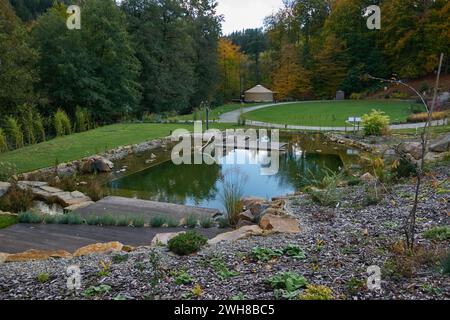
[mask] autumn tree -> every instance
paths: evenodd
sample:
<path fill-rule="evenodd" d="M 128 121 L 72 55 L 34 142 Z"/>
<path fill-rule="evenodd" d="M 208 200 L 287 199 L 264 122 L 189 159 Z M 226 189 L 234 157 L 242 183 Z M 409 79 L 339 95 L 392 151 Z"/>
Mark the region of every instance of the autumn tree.
<path fill-rule="evenodd" d="M 229 39 L 222 38 L 219 42 L 218 50 L 220 75 L 219 92 L 221 92 L 223 100 L 227 101 L 240 98 L 241 92 L 241 87 L 242 67 L 247 60 L 245 55 L 240 51 L 240 47 L 234 44 Z"/>
<path fill-rule="evenodd" d="M 282 47 L 281 56 L 278 65 L 274 71 L 273 76 L 273 89 L 277 94 L 278 99 L 282 100 L 287 98 L 296 99 L 301 99 L 307 95 L 311 91 L 310 74 L 304 67 L 303 69 L 298 60 L 298 50 L 294 45 L 287 43 Z"/>

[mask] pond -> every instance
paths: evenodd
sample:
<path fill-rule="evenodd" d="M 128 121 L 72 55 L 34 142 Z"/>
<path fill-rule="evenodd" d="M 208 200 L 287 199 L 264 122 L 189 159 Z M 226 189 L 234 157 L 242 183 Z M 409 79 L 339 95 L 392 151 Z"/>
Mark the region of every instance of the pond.
<path fill-rule="evenodd" d="M 263 165 L 261 161 L 267 155 L 267 151 L 245 150 L 235 150 L 225 154 L 220 160 L 220 164 L 210 165 L 175 165 L 170 160 L 148 168 L 132 169 L 128 175 L 112 181 L 107 184 L 108 190 L 111 195 L 196 206 L 224 210 L 221 201 L 224 185 L 224 178 L 228 173 L 238 171 L 242 181 L 243 190 L 246 197 L 260 197 L 270 199 L 274 197 L 292 194 L 310 183 L 311 179 L 321 179 L 327 170 L 338 171 L 344 166 L 344 162 L 349 163 L 356 161 L 357 156 L 345 148 L 329 145 L 322 142 L 320 135 L 284 135 L 280 136 L 282 142 L 288 142 L 286 152 L 280 153 L 280 165 L 279 171 L 276 175 L 264 176 L 260 174 L 260 170 Z M 243 157 L 254 162 L 246 161 L 247 164 L 228 164 L 239 158 Z M 141 163 L 145 157 L 140 155 Z"/>

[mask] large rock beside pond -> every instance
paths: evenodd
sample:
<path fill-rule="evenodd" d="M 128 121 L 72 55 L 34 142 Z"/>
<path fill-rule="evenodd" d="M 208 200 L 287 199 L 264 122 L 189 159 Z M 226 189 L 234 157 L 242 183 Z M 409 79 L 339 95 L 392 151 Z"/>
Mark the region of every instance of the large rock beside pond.
<path fill-rule="evenodd" d="M 434 142 L 430 145 L 430 151 L 440 153 L 450 151 L 450 134 L 448 134 L 448 135 Z"/>
<path fill-rule="evenodd" d="M 265 214 L 262 218 L 259 225 L 262 230 L 272 233 L 300 233 L 299 222 L 296 218 L 287 215 L 281 216 L 269 214 Z"/>
<path fill-rule="evenodd" d="M 0 182 L 0 198 L 5 194 L 6 194 L 11 186 L 11 184 L 7 182 Z"/>
<path fill-rule="evenodd" d="M 212 239 L 208 241 L 208 244 L 212 245 L 217 244 L 223 242 L 232 242 L 244 239 L 246 239 L 252 236 L 259 236 L 263 235 L 263 231 L 260 227 L 256 225 L 251 225 L 253 226 L 245 226 L 233 231 L 221 234 Z"/>
<path fill-rule="evenodd" d="M 69 252 L 62 250 L 29 250 L 24 252 L 15 254 L 8 254 L 4 259 L 5 263 L 17 262 L 21 262 L 41 260 L 48 260 L 49 258 L 60 259 L 69 259 L 73 257 Z"/>
<path fill-rule="evenodd" d="M 81 168 L 82 173 L 88 174 L 96 172 L 104 173 L 109 172 L 114 168 L 114 164 L 110 161 L 105 158 L 97 156 L 93 157 L 86 160 L 82 163 Z"/>
<path fill-rule="evenodd" d="M 103 243 L 99 243 L 86 246 L 79 249 L 73 254 L 76 257 L 84 256 L 94 254 L 105 253 L 114 252 L 118 252 L 122 251 L 124 247 L 122 243 L 116 241 L 116 242 Z"/>

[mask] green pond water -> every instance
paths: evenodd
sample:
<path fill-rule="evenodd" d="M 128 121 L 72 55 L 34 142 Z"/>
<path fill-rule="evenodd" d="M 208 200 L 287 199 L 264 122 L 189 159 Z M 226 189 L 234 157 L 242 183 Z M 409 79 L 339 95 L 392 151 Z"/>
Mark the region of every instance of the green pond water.
<path fill-rule="evenodd" d="M 243 150 L 235 150 L 225 154 L 221 159 L 220 164 L 210 165 L 175 165 L 170 160 L 148 168 L 137 168 L 135 164 L 128 175 L 109 182 L 107 186 L 111 195 L 130 197 L 142 199 L 212 208 L 223 210 L 221 199 L 223 193 L 224 179 L 238 172 L 245 196 L 269 198 L 291 194 L 310 183 L 311 178 L 321 178 L 327 170 L 337 171 L 358 158 L 353 153 L 344 148 L 325 144 L 321 140 L 321 135 L 306 136 L 302 135 L 282 135 L 280 139 L 283 142 L 289 142 L 285 152 L 280 154 L 279 173 L 268 177 L 260 174 L 260 170 L 263 165 L 261 161 L 267 155 L 267 151 Z M 248 160 L 243 164 L 227 164 L 239 158 Z M 143 163 L 146 156 L 141 156 L 132 160 Z M 250 158 L 255 164 L 250 164 Z"/>

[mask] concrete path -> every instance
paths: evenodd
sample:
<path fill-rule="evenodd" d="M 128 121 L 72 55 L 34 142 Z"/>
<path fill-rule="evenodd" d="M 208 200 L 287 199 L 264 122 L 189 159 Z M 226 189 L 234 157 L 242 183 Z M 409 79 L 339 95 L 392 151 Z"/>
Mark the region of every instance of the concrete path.
<path fill-rule="evenodd" d="M 346 127 L 330 127 L 308 126 L 301 126 L 280 124 L 263 122 L 250 120 L 246 120 L 247 125 L 262 127 L 294 130 L 315 131 L 356 131 L 350 124 Z M 246 113 L 275 106 L 280 106 L 290 104 L 313 103 L 324 102 L 319 100 L 317 101 L 305 101 L 297 102 L 277 103 L 267 104 L 245 108 L 226 113 L 220 116 L 219 122 L 224 123 L 238 123 L 241 112 Z M 424 127 L 427 123 L 414 123 L 410 124 L 391 125 L 390 129 L 394 130 L 413 129 L 419 129 Z M 442 126 L 448 124 L 448 119 L 445 120 L 432 121 L 432 126 Z M 358 130 L 362 130 L 361 126 Z"/>
<path fill-rule="evenodd" d="M 81 247 L 92 244 L 118 241 L 126 245 L 137 246 L 149 246 L 152 240 L 156 234 L 160 233 L 186 231 L 182 228 L 143 228 L 121 227 L 105 227 L 82 225 L 68 225 L 18 224 L 4 229 L 0 229 L 0 252 L 9 253 L 19 253 L 30 249 L 43 250 L 56 250 L 61 249 L 72 253 Z M 194 229 L 206 237 L 211 239 L 220 234 L 230 230 L 214 228 L 208 229 Z"/>
<path fill-rule="evenodd" d="M 91 215 L 102 216 L 102 215 L 125 216 L 123 215 L 130 216 L 143 217 L 147 220 L 156 215 L 166 215 L 174 218 L 180 220 L 191 214 L 193 214 L 199 217 L 214 216 L 220 212 L 217 210 L 200 208 L 188 206 L 166 203 L 119 197 L 107 197 L 91 205 L 74 211 L 76 213 L 84 217 Z"/>

